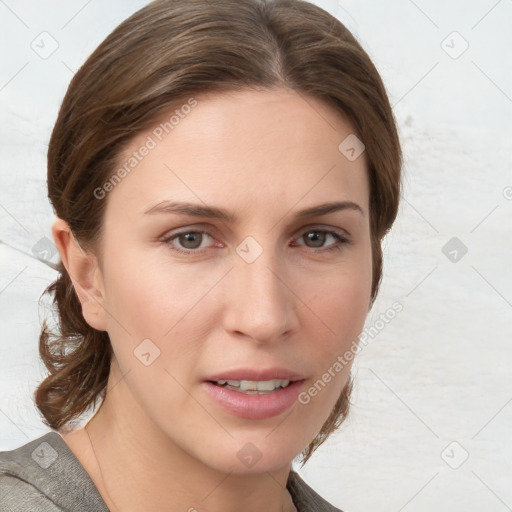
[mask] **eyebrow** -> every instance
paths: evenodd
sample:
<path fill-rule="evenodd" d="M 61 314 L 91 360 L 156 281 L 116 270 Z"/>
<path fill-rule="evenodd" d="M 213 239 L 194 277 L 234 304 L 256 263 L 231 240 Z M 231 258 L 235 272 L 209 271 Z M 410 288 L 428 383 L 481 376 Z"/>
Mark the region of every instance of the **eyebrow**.
<path fill-rule="evenodd" d="M 162 201 L 145 212 L 145 214 L 172 213 L 184 214 L 196 217 L 210 218 L 233 223 L 237 220 L 236 215 L 222 208 L 217 207 L 184 202 Z M 357 211 L 364 216 L 363 210 L 357 203 L 350 201 L 339 201 L 335 202 L 329 202 L 310 207 L 297 211 L 293 217 L 300 219 L 324 215 L 335 212 L 348 210 Z"/>

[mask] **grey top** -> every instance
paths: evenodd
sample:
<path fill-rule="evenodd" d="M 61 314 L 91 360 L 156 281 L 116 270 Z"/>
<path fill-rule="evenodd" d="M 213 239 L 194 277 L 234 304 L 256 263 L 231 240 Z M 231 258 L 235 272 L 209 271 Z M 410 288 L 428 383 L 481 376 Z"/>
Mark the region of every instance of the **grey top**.
<path fill-rule="evenodd" d="M 0 512 L 110 512 L 89 475 L 59 434 L 52 431 L 12 451 L 0 452 Z M 287 484 L 288 489 L 298 512 L 342 512 L 323 499 L 304 482 L 295 471 L 291 471 Z"/>

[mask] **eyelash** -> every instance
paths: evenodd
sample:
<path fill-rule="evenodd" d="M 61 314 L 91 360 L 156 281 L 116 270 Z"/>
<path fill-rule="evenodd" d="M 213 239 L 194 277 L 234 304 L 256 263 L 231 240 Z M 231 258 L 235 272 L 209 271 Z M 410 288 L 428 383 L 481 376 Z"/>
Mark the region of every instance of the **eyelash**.
<path fill-rule="evenodd" d="M 334 231 L 323 229 L 310 229 L 303 232 L 298 238 L 299 240 L 305 235 L 312 232 L 330 235 L 335 239 L 336 242 L 326 247 L 313 248 L 302 244 L 305 248 L 313 252 L 328 252 L 341 250 L 343 245 L 351 243 L 351 241 L 346 237 Z M 171 250 L 183 254 L 199 254 L 206 248 L 200 249 L 183 249 L 176 246 L 172 246 L 171 242 L 180 236 L 186 234 L 195 233 L 209 236 L 213 238 L 207 231 L 199 229 L 197 230 L 188 230 L 175 233 L 162 239 L 163 242 L 169 245 Z"/>

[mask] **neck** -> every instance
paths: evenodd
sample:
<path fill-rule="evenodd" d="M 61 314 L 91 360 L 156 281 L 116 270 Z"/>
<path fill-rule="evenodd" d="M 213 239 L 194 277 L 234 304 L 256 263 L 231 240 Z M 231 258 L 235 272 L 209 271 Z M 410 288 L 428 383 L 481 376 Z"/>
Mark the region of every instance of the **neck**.
<path fill-rule="evenodd" d="M 151 421 L 133 398 L 124 379 L 118 372 L 116 364 L 112 366 L 106 398 L 85 429 L 81 429 L 82 443 L 88 443 L 89 449 L 83 445 L 81 461 L 90 475 L 108 507 L 113 512 L 127 512 L 143 510 L 234 512 L 241 509 L 248 511 L 291 512 L 296 510 L 286 487 L 290 465 L 277 471 L 245 474 L 224 473 L 215 469 L 182 449 Z"/>

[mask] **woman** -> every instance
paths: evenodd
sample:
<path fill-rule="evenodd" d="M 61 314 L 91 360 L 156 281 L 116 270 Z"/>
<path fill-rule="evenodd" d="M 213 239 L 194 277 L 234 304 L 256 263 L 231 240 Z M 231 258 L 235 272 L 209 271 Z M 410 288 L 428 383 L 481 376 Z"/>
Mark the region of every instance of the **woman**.
<path fill-rule="evenodd" d="M 48 150 L 48 190 L 57 216 L 52 232 L 61 257 L 60 276 L 47 290 L 54 295 L 58 327 L 43 326 L 39 350 L 50 374 L 35 391 L 36 404 L 52 432 L 13 451 L 0 454 L 0 510 L 83 510 L 312 511 L 337 510 L 310 489 L 290 467 L 297 454 L 304 463 L 347 416 L 351 386 L 350 370 L 359 334 L 379 288 L 382 266 L 381 241 L 396 217 L 400 190 L 401 153 L 394 119 L 381 79 L 366 53 L 341 23 L 316 6 L 296 0 L 257 1 L 158 0 L 141 9 L 112 32 L 74 76 L 61 107 Z M 73 421 L 100 403 L 86 426 L 72 429 Z"/>

